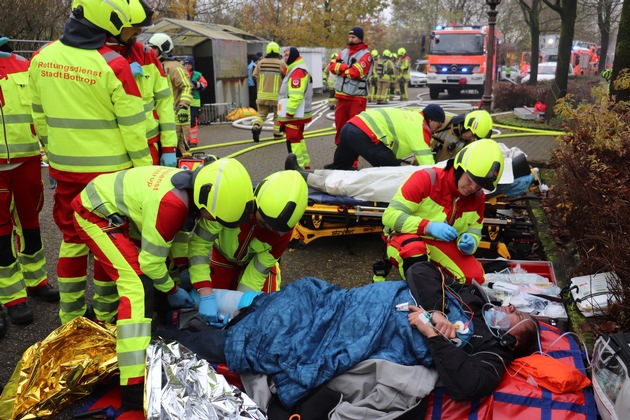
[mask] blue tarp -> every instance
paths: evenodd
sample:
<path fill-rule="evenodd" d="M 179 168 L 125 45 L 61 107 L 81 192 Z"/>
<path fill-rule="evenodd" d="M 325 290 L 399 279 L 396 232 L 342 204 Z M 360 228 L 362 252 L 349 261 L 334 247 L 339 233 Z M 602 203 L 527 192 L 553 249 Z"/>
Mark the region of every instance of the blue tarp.
<path fill-rule="evenodd" d="M 350 290 L 310 277 L 289 284 L 281 292 L 262 295 L 256 298 L 243 319 L 228 330 L 225 351 L 228 367 L 236 373 L 261 373 L 271 377 L 276 387 L 281 402 L 286 406 L 292 406 L 312 390 L 364 360 L 377 358 L 404 365 L 430 364 L 431 360 L 422 335 L 408 324 L 407 312 L 396 312 L 395 305 L 405 302 L 415 303 L 404 281 L 391 281 L 372 284 Z M 458 305 L 451 305 L 450 320 L 465 320 Z"/>

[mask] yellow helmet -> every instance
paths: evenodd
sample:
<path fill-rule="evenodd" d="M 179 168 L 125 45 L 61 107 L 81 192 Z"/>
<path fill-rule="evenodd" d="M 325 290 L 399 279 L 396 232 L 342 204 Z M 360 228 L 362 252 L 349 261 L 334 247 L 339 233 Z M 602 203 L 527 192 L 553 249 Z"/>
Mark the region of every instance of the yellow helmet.
<path fill-rule="evenodd" d="M 378 50 L 374 49 L 371 52 L 372 57 L 378 57 L 379 53 L 378 54 Z"/>
<path fill-rule="evenodd" d="M 266 50 L 266 54 L 274 53 L 279 54 L 280 50 L 279 45 L 275 42 L 271 42 L 267 45 Z"/>
<path fill-rule="evenodd" d="M 257 187 L 254 194 L 257 208 L 265 222 L 268 225 L 278 232 L 287 232 L 293 229 L 303 215 L 307 206 L 308 196 L 308 188 L 306 182 L 301 174 L 295 170 L 285 170 L 273 174 L 264 179 Z"/>
<path fill-rule="evenodd" d="M 337 55 L 337 53 L 332 53 L 330 58 L 332 59 L 330 60 L 335 59 L 336 59 Z"/>
<path fill-rule="evenodd" d="M 396 53 L 392 53 L 391 56 L 394 58 L 398 58 L 398 55 Z"/>
<path fill-rule="evenodd" d="M 399 48 L 397 53 L 398 53 L 399 56 L 404 56 L 406 53 L 406 49 L 402 47 L 400 48 Z"/>
<path fill-rule="evenodd" d="M 147 45 L 158 48 L 161 54 L 167 54 L 171 52 L 174 46 L 174 44 L 170 36 L 164 33 L 156 33 L 151 36 L 147 42 Z"/>
<path fill-rule="evenodd" d="M 382 54 L 385 57 L 391 57 L 391 52 L 387 49 L 385 49 Z"/>
<path fill-rule="evenodd" d="M 504 169 L 504 158 L 499 145 L 496 141 L 489 139 L 483 139 L 471 143 L 458 152 L 454 159 L 453 166 L 457 171 L 459 169 L 468 175 L 476 184 L 489 191 L 493 191 L 496 187 Z"/>
<path fill-rule="evenodd" d="M 477 139 L 481 139 L 488 138 L 491 132 L 493 127 L 493 123 L 491 115 L 485 110 L 478 110 L 470 112 L 466 115 L 464 119 L 463 126 L 464 130 L 470 130 Z"/>
<path fill-rule="evenodd" d="M 193 199 L 197 208 L 207 210 L 211 216 L 224 226 L 230 228 L 237 227 L 239 223 L 253 212 L 253 186 L 248 172 L 240 162 L 231 158 L 222 158 L 201 167 L 194 177 L 193 182 Z"/>
<path fill-rule="evenodd" d="M 131 25 L 135 27 L 147 27 L 153 24 L 152 18 L 154 11 L 152 7 L 144 0 L 130 0 L 129 4 L 131 16 Z"/>
<path fill-rule="evenodd" d="M 78 18 L 83 18 L 90 23 L 114 36 L 119 35 L 124 27 L 131 27 L 131 13 L 129 4 L 127 0 L 110 0 L 106 1 L 100 0 L 74 0 L 71 7 L 73 11 L 73 15 Z M 80 7 L 82 11 L 82 16 L 78 8 Z"/>

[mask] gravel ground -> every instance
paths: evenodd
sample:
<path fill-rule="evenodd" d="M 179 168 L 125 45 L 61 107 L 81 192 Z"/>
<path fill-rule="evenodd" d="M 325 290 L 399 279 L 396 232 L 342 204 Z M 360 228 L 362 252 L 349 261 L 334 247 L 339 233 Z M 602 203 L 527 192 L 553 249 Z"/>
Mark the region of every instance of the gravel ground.
<path fill-rule="evenodd" d="M 378 235 L 362 235 L 322 238 L 310 243 L 302 249 L 290 249 L 282 258 L 283 269 L 282 280 L 286 284 L 306 276 L 312 276 L 326 280 L 347 288 L 360 286 L 371 282 L 372 272 L 372 263 L 382 256 L 383 247 Z M 10 325 L 6 336 L 0 340 L 0 386 L 7 382 L 23 352 L 30 346 L 46 337 L 49 333 L 60 325 L 57 312 L 58 304 L 45 303 L 29 299 L 29 304 L 35 315 L 35 322 L 31 325 L 22 327 Z M 47 259 L 49 278 L 52 284 L 56 286 L 56 273 L 55 269 L 61 236 L 52 218 L 53 190 L 49 189 L 48 168 L 42 168 L 42 177 L 45 187 L 45 204 L 40 216 Z M 237 157 L 246 166 L 253 180 L 260 180 L 270 173 L 283 169 L 286 150 L 285 144 L 265 146 Z M 208 145 L 252 138 L 248 130 L 235 128 L 228 124 L 214 124 L 200 127 L 200 145 Z M 332 136 L 311 138 L 307 142 L 313 168 L 321 168 L 325 164 L 331 162 L 334 150 Z M 331 113 L 325 109 L 308 130 L 332 127 Z M 222 157 L 255 144 L 251 142 L 244 145 L 224 147 L 208 151 Z M 76 404 L 54 417 L 58 419 L 70 419 L 78 405 Z M 409 97 L 414 97 L 427 89 L 411 88 Z M 399 278 L 396 270 L 392 270 L 389 279 Z M 516 141 L 523 142 L 522 148 L 526 150 L 526 139 L 521 138 Z M 272 135 L 270 131 L 263 131 L 263 137 Z M 368 166 L 361 160 L 360 167 Z M 323 97 L 314 98 L 320 101 Z M 91 296 L 90 289 L 87 296 Z"/>

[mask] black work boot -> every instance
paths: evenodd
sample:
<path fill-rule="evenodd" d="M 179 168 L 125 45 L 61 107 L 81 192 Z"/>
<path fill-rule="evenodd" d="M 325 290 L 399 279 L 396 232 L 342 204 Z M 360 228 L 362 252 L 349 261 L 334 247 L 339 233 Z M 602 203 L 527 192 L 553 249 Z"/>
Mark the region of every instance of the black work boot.
<path fill-rule="evenodd" d="M 60 299 L 59 290 L 53 287 L 50 283 L 46 283 L 45 285 L 39 288 L 35 289 L 28 289 L 27 293 L 29 297 L 30 296 L 43 301 L 50 302 L 58 302 Z"/>
<path fill-rule="evenodd" d="M 6 317 L 3 310 L 1 306 L 0 307 L 0 338 L 1 338 L 6 334 L 7 326 L 7 322 Z"/>
<path fill-rule="evenodd" d="M 27 325 L 33 323 L 33 314 L 25 301 L 16 305 L 9 307 L 7 307 L 7 311 L 12 323 L 16 325 Z"/>
<path fill-rule="evenodd" d="M 291 153 L 290 152 L 285 160 L 285 170 L 295 170 L 299 172 L 306 181 L 308 180 L 308 175 L 313 172 L 311 171 L 302 169 L 298 163 L 296 154 Z"/>
<path fill-rule="evenodd" d="M 257 143 L 261 140 L 260 139 L 261 128 L 257 126 L 253 126 L 252 129 L 253 141 Z"/>

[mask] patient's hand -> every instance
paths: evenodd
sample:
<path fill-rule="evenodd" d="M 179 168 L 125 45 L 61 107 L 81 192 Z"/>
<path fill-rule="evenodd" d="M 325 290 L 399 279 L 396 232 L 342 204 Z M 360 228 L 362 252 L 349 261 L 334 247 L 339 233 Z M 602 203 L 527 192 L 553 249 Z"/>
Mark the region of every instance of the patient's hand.
<path fill-rule="evenodd" d="M 423 309 L 409 304 L 409 309 L 408 318 L 410 325 L 416 328 L 423 335 L 428 338 L 433 337 L 438 335 L 438 332 L 434 328 L 429 320 L 426 319 L 426 311 Z"/>
<path fill-rule="evenodd" d="M 454 338 L 456 337 L 454 325 L 440 312 L 434 312 L 432 315 L 432 321 L 436 329 L 440 331 L 443 335 L 450 339 Z"/>

